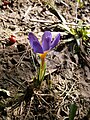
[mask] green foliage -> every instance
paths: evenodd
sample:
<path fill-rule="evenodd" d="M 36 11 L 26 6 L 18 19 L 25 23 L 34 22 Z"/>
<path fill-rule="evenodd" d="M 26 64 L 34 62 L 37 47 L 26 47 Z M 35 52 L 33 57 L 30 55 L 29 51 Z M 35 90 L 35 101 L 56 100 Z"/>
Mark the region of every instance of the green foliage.
<path fill-rule="evenodd" d="M 33 80 L 34 84 L 34 87 L 37 87 L 35 88 L 40 87 L 41 84 L 44 79 L 45 74 L 46 70 L 46 64 L 44 63 L 43 69 L 42 66 L 42 62 L 41 62 L 38 74 L 37 79 L 36 76 Z"/>
<path fill-rule="evenodd" d="M 82 40 L 88 40 L 89 34 L 88 29 L 89 31 L 89 27 L 81 25 L 83 24 L 81 23 L 82 24 L 78 23 L 78 27 L 74 28 L 76 29 L 71 28 L 71 32 L 73 35 L 79 37 L 77 38 L 82 38 Z"/>
<path fill-rule="evenodd" d="M 70 120 L 74 120 L 75 115 L 77 110 L 77 107 L 75 103 L 72 103 L 70 106 L 69 119 Z"/>
<path fill-rule="evenodd" d="M 42 62 L 40 66 L 39 75 L 38 74 L 39 78 L 39 81 L 43 81 L 45 74 L 46 69 L 46 65 L 45 62 L 42 68 Z"/>
<path fill-rule="evenodd" d="M 67 26 L 64 22 L 64 24 L 60 24 L 59 26 L 66 30 L 66 31 L 73 36 L 71 37 L 75 37 L 74 38 L 77 42 L 79 47 L 80 43 L 80 39 L 81 40 L 87 41 L 90 37 L 90 30 L 88 26 L 84 26 L 82 21 L 81 20 L 77 23 L 79 24 L 74 27 L 73 26 L 73 25 L 69 27 L 68 28 L 68 24 Z"/>
<path fill-rule="evenodd" d="M 78 4 L 79 3 L 81 9 L 83 6 L 83 0 L 77 0 Z"/>

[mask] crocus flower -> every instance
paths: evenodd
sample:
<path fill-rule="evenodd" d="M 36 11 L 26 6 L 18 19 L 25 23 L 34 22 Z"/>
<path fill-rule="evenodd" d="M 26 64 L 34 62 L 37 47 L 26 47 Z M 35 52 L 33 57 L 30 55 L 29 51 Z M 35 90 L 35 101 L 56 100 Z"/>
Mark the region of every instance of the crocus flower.
<path fill-rule="evenodd" d="M 50 31 L 45 31 L 43 35 L 42 36 L 41 42 L 39 42 L 37 37 L 31 32 L 29 34 L 29 39 L 31 47 L 35 53 L 38 53 L 41 59 L 40 70 L 39 77 L 39 81 L 41 81 L 42 80 L 45 73 L 45 58 L 48 52 L 54 48 L 58 43 L 60 39 L 60 33 L 56 36 L 54 40 L 52 40 L 52 35 Z"/>
<path fill-rule="evenodd" d="M 43 35 L 42 34 L 42 38 L 41 43 L 39 42 L 37 37 L 31 32 L 29 34 L 29 38 L 30 44 L 32 48 L 35 53 L 40 53 L 38 54 L 42 57 L 45 57 L 47 53 L 55 47 L 58 43 L 60 39 L 60 33 L 56 36 L 54 40 L 52 40 L 52 35 L 50 31 L 45 31 Z"/>

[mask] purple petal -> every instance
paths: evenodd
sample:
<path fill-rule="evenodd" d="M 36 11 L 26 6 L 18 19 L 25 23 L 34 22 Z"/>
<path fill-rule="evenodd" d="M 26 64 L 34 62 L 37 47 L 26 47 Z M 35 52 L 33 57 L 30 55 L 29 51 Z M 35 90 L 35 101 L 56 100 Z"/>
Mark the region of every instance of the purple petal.
<path fill-rule="evenodd" d="M 44 39 L 42 43 L 43 52 L 44 51 L 46 51 L 50 49 L 51 39 L 52 38 L 48 37 Z"/>
<path fill-rule="evenodd" d="M 36 53 L 43 53 L 43 51 L 42 47 L 38 41 L 33 41 L 33 51 Z"/>
<path fill-rule="evenodd" d="M 42 43 L 46 38 L 50 37 L 52 40 L 52 35 L 50 31 L 45 31 L 42 37 Z"/>
<path fill-rule="evenodd" d="M 28 38 L 31 46 L 33 49 L 33 43 L 34 41 L 38 41 L 38 38 L 31 32 L 30 31 Z"/>
<path fill-rule="evenodd" d="M 58 43 L 60 39 L 60 33 L 59 33 L 52 42 L 50 48 L 51 49 L 53 49 Z"/>
<path fill-rule="evenodd" d="M 46 51 L 50 49 L 51 39 L 52 41 L 52 35 L 50 31 L 45 31 L 42 37 L 42 45 L 43 51 Z"/>

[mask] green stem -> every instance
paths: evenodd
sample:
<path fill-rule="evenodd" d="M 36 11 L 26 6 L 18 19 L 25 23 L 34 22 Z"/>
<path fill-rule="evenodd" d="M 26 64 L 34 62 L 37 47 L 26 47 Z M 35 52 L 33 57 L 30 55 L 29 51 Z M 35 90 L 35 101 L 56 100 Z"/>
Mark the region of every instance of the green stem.
<path fill-rule="evenodd" d="M 39 81 L 42 82 L 44 78 L 46 68 L 45 59 L 46 58 L 41 58 L 41 61 L 39 74 Z"/>

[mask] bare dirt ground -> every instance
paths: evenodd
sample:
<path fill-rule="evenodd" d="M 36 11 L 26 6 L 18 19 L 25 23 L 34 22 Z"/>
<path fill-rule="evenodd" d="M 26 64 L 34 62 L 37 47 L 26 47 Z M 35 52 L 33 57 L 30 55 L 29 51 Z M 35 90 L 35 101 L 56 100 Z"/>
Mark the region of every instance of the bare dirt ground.
<path fill-rule="evenodd" d="M 0 120 L 69 120 L 69 109 L 71 104 L 75 102 L 77 106 L 76 117 L 75 115 L 75 120 L 90 120 L 90 40 L 84 41 L 83 40 L 81 48 L 77 53 L 75 50 L 77 42 L 74 39 L 68 42 L 67 41 L 70 37 L 70 35 L 65 34 L 65 31 L 59 25 L 58 21 L 61 22 L 57 15 L 53 14 L 50 10 L 47 5 L 43 3 L 43 1 L 18 0 L 17 0 L 10 0 L 8 6 L 4 5 L 4 0 L 0 4 L 0 88 L 6 90 L 10 92 L 10 96 L 6 96 L 0 94 Z M 34 89 L 32 85 L 33 78 L 37 75 L 37 70 L 40 65 L 40 59 L 37 55 L 33 54 L 28 39 L 28 34 L 31 30 L 40 40 L 44 31 L 48 30 L 52 32 L 53 38 L 59 31 L 61 35 L 61 40 L 57 47 L 48 54 L 46 60 L 47 65 L 46 74 L 45 78 L 40 88 Z M 58 0 L 54 3 L 58 11 L 65 17 L 66 21 L 70 23 L 72 22 L 76 22 L 76 1 L 72 0 L 71 1 L 67 0 L 63 3 Z M 84 1 L 82 8 L 78 7 L 77 18 L 82 20 L 86 24 L 90 24 L 90 1 Z M 16 38 L 17 43 L 11 45 L 8 38 L 13 34 Z"/>

